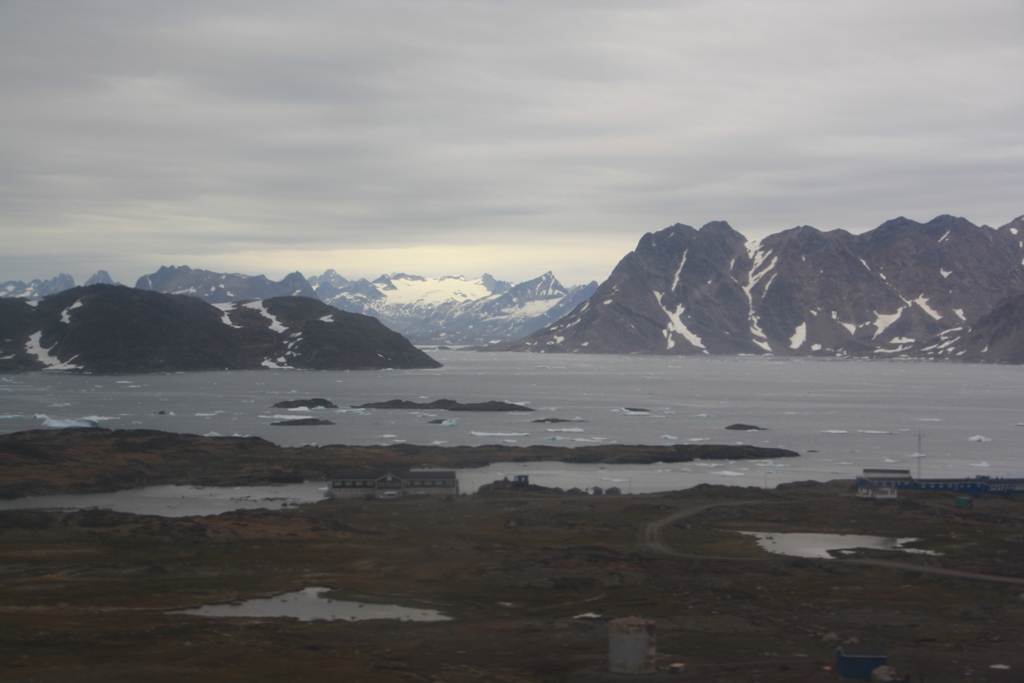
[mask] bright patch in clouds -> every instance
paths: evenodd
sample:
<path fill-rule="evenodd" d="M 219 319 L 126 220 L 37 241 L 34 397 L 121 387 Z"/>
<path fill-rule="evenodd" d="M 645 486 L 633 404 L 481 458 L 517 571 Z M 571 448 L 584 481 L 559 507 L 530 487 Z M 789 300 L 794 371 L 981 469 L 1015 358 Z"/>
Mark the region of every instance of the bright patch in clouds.
<path fill-rule="evenodd" d="M 721 218 L 752 239 L 803 224 L 862 232 L 900 214 L 923 222 L 945 212 L 998 227 L 1021 213 L 1020 170 L 1024 165 L 1024 90 L 1013 86 L 1024 72 L 1024 6 L 1017 0 L 970 3 L 954 0 L 791 2 L 499 3 L 364 1 L 337 3 L 87 3 L 71 0 L 55 12 L 45 3 L 0 3 L 0 177 L 4 177 L 0 215 L 3 279 L 47 278 L 63 270 L 82 280 L 100 267 L 127 284 L 165 264 L 280 277 L 297 268 L 308 276 L 332 268 L 350 278 L 395 272 L 527 280 L 551 269 L 566 285 L 604 279 L 643 234 L 681 221 L 695 226 Z"/>

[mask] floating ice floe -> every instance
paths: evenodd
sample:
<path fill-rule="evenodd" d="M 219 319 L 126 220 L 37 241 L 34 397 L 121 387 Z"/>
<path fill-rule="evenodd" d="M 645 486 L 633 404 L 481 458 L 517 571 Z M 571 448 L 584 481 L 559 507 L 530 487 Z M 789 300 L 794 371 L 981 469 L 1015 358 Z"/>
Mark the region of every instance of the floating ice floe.
<path fill-rule="evenodd" d="M 972 463 L 968 463 L 973 467 L 990 467 L 990 463 L 982 461 L 984 462 Z"/>
<path fill-rule="evenodd" d="M 721 476 L 746 476 L 741 472 L 737 472 L 729 470 L 721 470 L 713 473 Z"/>
<path fill-rule="evenodd" d="M 483 432 L 471 431 L 470 434 L 474 436 L 483 437 L 524 437 L 529 436 L 529 433 L 499 433 Z"/>
<path fill-rule="evenodd" d="M 553 433 L 583 433 L 585 430 L 582 428 L 549 428 L 545 431 Z"/>
<path fill-rule="evenodd" d="M 6 414 L 4 415 L 0 415 L 0 419 L 23 419 L 23 415 L 13 414 Z"/>
<path fill-rule="evenodd" d="M 661 439 L 666 440 L 678 440 L 678 437 L 673 435 L 665 434 L 661 436 Z"/>
<path fill-rule="evenodd" d="M 894 433 L 890 431 L 866 430 L 858 430 L 857 429 L 858 433 L 870 435 L 890 435 Z"/>
<path fill-rule="evenodd" d="M 716 416 L 712 414 L 702 413 L 703 414 L 697 414 L 692 417 L 704 419 L 714 418 Z"/>
<path fill-rule="evenodd" d="M 820 433 L 827 434 L 848 434 L 848 430 L 824 430 Z"/>
<path fill-rule="evenodd" d="M 704 437 L 694 437 L 696 438 L 691 438 L 686 441 L 690 442 L 705 442 L 710 441 L 710 438 Z"/>
<path fill-rule="evenodd" d="M 629 416 L 651 416 L 650 411 L 646 410 L 632 410 L 628 408 L 620 408 L 613 411 Z"/>
<path fill-rule="evenodd" d="M 992 438 L 981 435 L 976 435 L 968 438 L 968 442 L 991 442 Z"/>

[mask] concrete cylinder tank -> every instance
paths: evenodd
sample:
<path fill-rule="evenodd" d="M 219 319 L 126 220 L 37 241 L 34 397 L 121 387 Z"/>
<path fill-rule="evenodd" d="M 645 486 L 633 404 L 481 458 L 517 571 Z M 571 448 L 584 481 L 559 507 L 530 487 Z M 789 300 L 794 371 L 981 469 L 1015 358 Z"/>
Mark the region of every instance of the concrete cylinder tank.
<path fill-rule="evenodd" d="M 635 617 L 615 619 L 609 623 L 609 671 L 613 673 L 630 674 L 649 674 L 655 672 L 656 649 L 655 622 Z"/>

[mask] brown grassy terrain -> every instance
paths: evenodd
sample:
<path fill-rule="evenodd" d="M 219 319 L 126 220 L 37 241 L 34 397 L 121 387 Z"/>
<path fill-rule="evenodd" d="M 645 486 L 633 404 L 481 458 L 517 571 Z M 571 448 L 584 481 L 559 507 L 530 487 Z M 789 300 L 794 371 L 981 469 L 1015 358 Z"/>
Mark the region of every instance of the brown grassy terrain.
<path fill-rule="evenodd" d="M 651 495 L 584 497 L 498 491 L 452 499 L 335 500 L 287 510 L 236 512 L 213 517 L 170 519 L 97 511 L 13 511 L 0 513 L 0 681 L 400 681 L 493 682 L 621 680 L 605 674 L 608 619 L 636 614 L 657 621 L 659 663 L 686 662 L 684 681 L 832 681 L 835 644 L 853 639 L 888 646 L 891 663 L 917 681 L 1018 681 L 1024 668 L 1024 606 L 1018 598 L 1024 585 L 930 573 L 945 569 L 1024 578 L 1024 503 L 1001 499 L 978 500 L 973 510 L 957 510 L 948 496 L 920 493 L 893 503 L 853 498 L 847 482 L 763 490 L 700 486 L 690 491 Z M 343 595 L 433 605 L 455 617 L 445 623 L 312 621 L 276 618 L 218 619 L 167 613 L 186 607 L 276 594 L 310 586 L 335 588 Z M 735 530 L 871 533 L 922 538 L 921 546 L 943 555 L 868 554 L 887 566 L 772 556 Z M 697 511 L 659 529 L 658 537 L 673 556 L 648 545 L 649 523 L 688 509 Z M 598 620 L 573 619 L 583 613 L 601 614 Z"/>

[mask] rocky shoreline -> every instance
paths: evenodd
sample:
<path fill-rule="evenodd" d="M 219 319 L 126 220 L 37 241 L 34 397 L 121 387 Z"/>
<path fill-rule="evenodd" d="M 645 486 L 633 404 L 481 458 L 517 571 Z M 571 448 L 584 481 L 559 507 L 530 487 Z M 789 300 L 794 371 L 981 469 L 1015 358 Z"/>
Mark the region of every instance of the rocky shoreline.
<path fill-rule="evenodd" d="M 24 431 L 0 436 L 0 498 L 67 493 L 107 492 L 146 486 L 168 484 L 234 486 L 330 479 L 337 471 L 419 467 L 476 468 L 499 462 L 559 461 L 568 463 L 649 464 L 657 462 L 676 463 L 697 460 L 743 460 L 799 457 L 798 453 L 783 449 L 733 445 L 683 444 L 660 446 L 608 444 L 572 448 L 542 445 L 519 447 L 504 445 L 458 446 L 423 446 L 403 443 L 387 446 L 349 446 L 341 445 L 282 447 L 257 437 L 212 437 L 147 430 L 113 430 L 96 428 Z"/>

